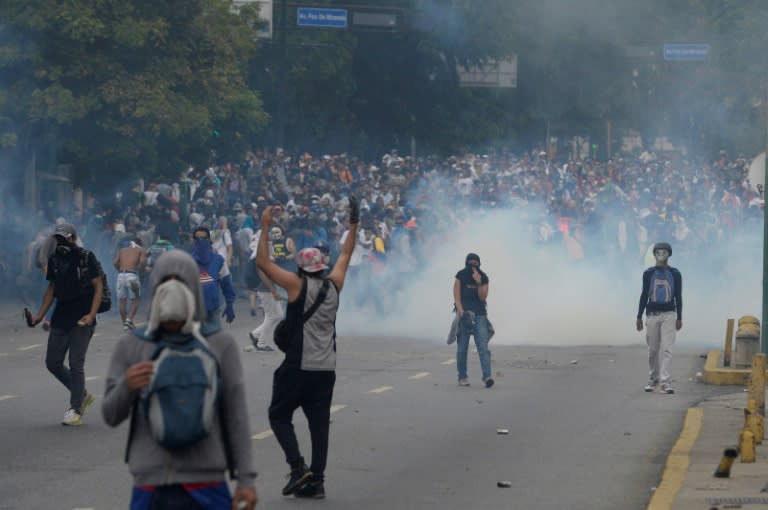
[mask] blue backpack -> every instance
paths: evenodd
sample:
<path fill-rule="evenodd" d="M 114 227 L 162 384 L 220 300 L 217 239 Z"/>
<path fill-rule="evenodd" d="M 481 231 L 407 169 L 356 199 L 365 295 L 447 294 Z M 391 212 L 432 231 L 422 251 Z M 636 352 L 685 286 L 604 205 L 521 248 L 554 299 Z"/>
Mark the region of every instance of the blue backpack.
<path fill-rule="evenodd" d="M 134 402 L 124 459 L 128 464 L 131 444 L 133 438 L 139 406 L 143 408 L 152 437 L 159 444 L 169 450 L 183 449 L 205 439 L 211 431 L 215 418 L 218 414 L 227 468 L 231 477 L 235 478 L 232 449 L 225 415 L 221 408 L 220 392 L 220 364 L 203 338 L 219 330 L 214 327 L 201 332 L 201 336 L 194 335 L 186 343 L 173 343 L 146 336 L 146 327 L 134 331 L 134 335 L 143 340 L 158 344 L 150 358 L 155 362 L 154 372 L 149 385 Z"/>
<path fill-rule="evenodd" d="M 656 268 L 653 272 L 651 278 L 649 290 L 649 302 L 660 304 L 667 304 L 672 303 L 675 293 L 675 284 L 672 271 L 669 269 Z"/>
<path fill-rule="evenodd" d="M 155 364 L 153 376 L 142 399 L 142 403 L 151 433 L 156 442 L 168 449 L 178 449 L 190 446 L 207 437 L 212 427 L 217 410 L 219 386 L 219 365 L 204 339 L 193 336 L 186 343 L 178 344 L 160 340 L 151 358 Z"/>

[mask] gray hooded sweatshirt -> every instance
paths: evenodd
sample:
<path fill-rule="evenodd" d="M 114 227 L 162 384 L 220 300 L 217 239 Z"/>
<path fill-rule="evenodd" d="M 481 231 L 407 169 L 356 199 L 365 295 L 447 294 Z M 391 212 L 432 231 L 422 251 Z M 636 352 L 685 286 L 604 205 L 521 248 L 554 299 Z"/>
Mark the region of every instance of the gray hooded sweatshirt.
<path fill-rule="evenodd" d="M 220 419 L 218 415 L 207 438 L 183 450 L 171 451 L 160 446 L 151 436 L 142 406 L 137 406 L 137 415 L 134 421 L 134 431 L 129 452 L 129 466 L 136 486 L 225 481 L 227 466 Z M 229 333 L 219 331 L 212 334 L 206 334 L 206 340 L 220 364 L 220 395 L 238 488 L 253 486 L 256 475 L 253 465 L 249 423 L 242 367 L 236 342 Z M 127 369 L 134 364 L 151 358 L 156 346 L 153 342 L 138 337 L 142 334 L 151 339 L 152 331 L 125 334 L 119 341 L 111 359 L 102 406 L 104 421 L 113 428 L 129 418 L 139 393 L 128 388 L 124 375 Z M 190 255 L 179 249 L 162 254 L 153 268 L 150 282 L 151 294 L 154 299 L 156 287 L 169 275 L 174 275 L 189 288 L 196 297 L 195 321 L 202 321 L 206 315 L 197 265 Z"/>

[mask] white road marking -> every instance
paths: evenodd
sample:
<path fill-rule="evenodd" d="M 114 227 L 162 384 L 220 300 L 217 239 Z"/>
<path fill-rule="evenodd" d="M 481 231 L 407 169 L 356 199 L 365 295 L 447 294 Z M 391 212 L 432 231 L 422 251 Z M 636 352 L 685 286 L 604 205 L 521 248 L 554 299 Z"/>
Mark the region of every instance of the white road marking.
<path fill-rule="evenodd" d="M 347 407 L 347 405 L 339 404 L 331 406 L 330 411 L 330 413 L 334 413 L 343 409 Z"/>
<path fill-rule="evenodd" d="M 410 379 L 414 380 L 423 378 L 431 374 L 429 373 L 431 372 L 422 372 L 418 373 L 409 377 L 409 379 Z"/>
<path fill-rule="evenodd" d="M 42 346 L 42 344 L 33 344 L 23 347 L 16 348 L 18 349 L 16 350 L 23 351 L 34 349 Z"/>
<path fill-rule="evenodd" d="M 274 435 L 273 431 L 270 429 L 266 430 L 266 431 L 256 434 L 252 436 L 252 439 L 257 440 L 265 439 Z"/>
<path fill-rule="evenodd" d="M 371 393 L 375 394 L 380 393 L 393 389 L 393 387 L 391 386 L 384 386 L 368 391 L 367 393 L 371 394 Z"/>
<path fill-rule="evenodd" d="M 9 353 L 7 353 L 1 352 L 0 355 L 0 357 L 4 357 L 9 355 Z"/>
<path fill-rule="evenodd" d="M 454 359 L 450 359 L 440 363 L 442 364 L 440 365 L 450 365 L 455 363 L 457 361 Z"/>
<path fill-rule="evenodd" d="M 83 507 L 79 507 L 77 508 L 72 509 L 75 510 L 95 510 L 95 508 L 91 507 L 86 507 L 88 508 Z"/>
<path fill-rule="evenodd" d="M 18 396 L 16 395 L 3 395 L 1 396 L 0 397 L 0 401 L 8 400 L 18 398 Z"/>
<path fill-rule="evenodd" d="M 100 379 L 100 376 L 89 376 L 85 378 L 85 381 L 92 381 Z"/>

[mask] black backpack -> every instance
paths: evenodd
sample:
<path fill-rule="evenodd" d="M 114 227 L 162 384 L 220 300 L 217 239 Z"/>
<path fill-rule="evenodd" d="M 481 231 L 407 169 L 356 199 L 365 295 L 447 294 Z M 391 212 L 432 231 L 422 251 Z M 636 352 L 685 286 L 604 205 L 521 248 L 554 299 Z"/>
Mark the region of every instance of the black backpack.
<path fill-rule="evenodd" d="M 62 302 L 70 302 L 80 298 L 91 290 L 92 285 L 91 280 L 94 276 L 89 275 L 88 258 L 91 252 L 77 247 L 80 252 L 77 266 L 72 266 L 69 260 L 54 253 L 51 260 L 55 283 L 54 288 L 54 297 Z M 94 255 L 97 270 L 97 274 L 101 276 L 103 287 L 102 300 L 96 313 L 103 313 L 111 310 L 111 293 L 102 265 Z"/>
<path fill-rule="evenodd" d="M 289 321 L 287 317 L 281 320 L 275 327 L 273 338 L 275 345 L 283 352 L 288 354 L 292 351 L 301 350 L 301 340 L 303 332 L 303 325 L 309 320 L 326 298 L 330 284 L 329 279 L 324 279 L 320 290 L 313 304 L 303 313 L 301 322 Z M 302 284 L 302 290 L 298 301 L 302 307 L 306 298 L 307 288 L 307 281 L 304 277 Z"/>

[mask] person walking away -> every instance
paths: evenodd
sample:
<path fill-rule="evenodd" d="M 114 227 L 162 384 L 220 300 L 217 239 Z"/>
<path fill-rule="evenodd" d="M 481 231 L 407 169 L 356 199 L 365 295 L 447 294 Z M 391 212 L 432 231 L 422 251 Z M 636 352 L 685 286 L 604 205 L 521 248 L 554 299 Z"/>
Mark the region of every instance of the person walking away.
<path fill-rule="evenodd" d="M 672 254 L 671 244 L 664 242 L 657 242 L 653 247 L 653 254 L 656 261 L 655 265 L 645 270 L 642 277 L 642 289 L 636 322 L 637 331 L 643 331 L 643 311 L 646 316 L 646 339 L 648 347 L 649 373 L 649 380 L 643 389 L 647 392 L 653 392 L 659 384 L 661 394 L 674 394 L 670 373 L 671 349 L 676 337 L 676 332 L 682 328 L 682 276 L 680 271 L 667 263 Z"/>
<path fill-rule="evenodd" d="M 149 247 L 146 254 L 147 264 L 146 268 L 148 272 L 151 272 L 156 262 L 162 254 L 175 249 L 175 247 L 172 243 L 166 236 L 162 229 L 158 229 L 158 238 Z"/>
<path fill-rule="evenodd" d="M 144 272 L 147 264 L 146 251 L 133 239 L 128 244 L 117 252 L 113 260 L 113 265 L 118 272 L 116 286 L 117 295 L 119 302 L 119 310 L 124 330 L 135 329 L 133 320 L 139 308 L 141 295 L 141 287 L 140 274 Z M 130 311 L 127 307 L 130 299 Z"/>
<path fill-rule="evenodd" d="M 491 356 L 488 346 L 490 336 L 486 305 L 489 289 L 489 279 L 486 273 L 480 269 L 480 257 L 474 253 L 469 253 L 465 260 L 465 267 L 456 273 L 453 288 L 454 305 L 459 318 L 457 341 L 457 352 L 456 356 L 459 386 L 469 386 L 467 359 L 470 335 L 473 336 L 480 360 L 482 375 L 482 380 L 486 388 L 491 388 L 494 384 L 494 380 L 491 376 Z"/>
<path fill-rule="evenodd" d="M 206 323 L 219 324 L 218 311 L 220 307 L 219 288 L 220 286 L 225 298 L 226 305 L 223 314 L 229 324 L 235 319 L 234 304 L 236 296 L 229 269 L 223 257 L 212 249 L 210 231 L 205 227 L 198 227 L 193 232 L 194 243 L 191 255 L 198 265 L 207 314 Z"/>
<path fill-rule="evenodd" d="M 86 390 L 84 367 L 87 350 L 96 325 L 96 315 L 102 300 L 103 286 L 101 267 L 93 253 L 77 246 L 77 233 L 74 225 L 63 223 L 56 226 L 54 233 L 56 247 L 48 262 L 46 278 L 49 283 L 37 313 L 30 321 L 33 327 L 42 321 L 55 298 L 57 303 L 51 319 L 45 362 L 48 369 L 70 392 L 69 406 L 62 421 L 63 426 L 82 426 L 82 417 L 95 400 L 94 396 Z M 69 356 L 69 367 L 64 366 L 64 357 Z"/>
<path fill-rule="evenodd" d="M 245 383 L 237 346 L 232 336 L 215 325 L 202 323 L 207 314 L 196 262 L 183 250 L 174 250 L 161 255 L 150 277 L 151 302 L 147 326 L 126 333 L 119 339 L 110 361 L 102 410 L 104 420 L 110 427 L 116 427 L 129 418 L 130 424 L 126 458 L 134 482 L 130 509 L 135 510 L 165 509 L 208 510 L 253 509 L 257 501 Z M 172 405 L 177 398 L 161 399 L 155 391 L 161 389 L 171 395 L 184 395 L 184 402 L 192 402 L 200 410 L 200 418 L 181 413 Z M 188 391 L 189 385 L 181 384 L 193 380 L 205 381 L 205 399 Z M 227 470 L 235 483 L 234 498 L 230 493 L 226 480 Z"/>
<path fill-rule="evenodd" d="M 269 258 L 268 232 L 273 220 L 271 207 L 266 208 L 261 218 L 262 228 L 257 251 L 257 264 L 270 280 L 286 289 L 288 301 L 286 318 L 281 329 L 285 335 L 281 342 L 286 357 L 274 373 L 272 398 L 269 408 L 270 425 L 284 453 L 291 470 L 288 483 L 282 488 L 282 494 L 305 498 L 325 498 L 324 482 L 328 451 L 330 409 L 336 377 L 336 336 L 335 325 L 340 293 L 343 287 L 350 259 L 355 246 L 360 213 L 356 200 L 350 196 L 350 230 L 337 261 L 328 276 L 324 278 L 325 256 L 319 249 L 312 247 L 299 250 L 296 259 L 298 273 L 288 272 Z M 312 447 L 312 460 L 308 468 L 301 454 L 292 421 L 294 411 L 300 406 L 308 421 Z"/>

